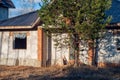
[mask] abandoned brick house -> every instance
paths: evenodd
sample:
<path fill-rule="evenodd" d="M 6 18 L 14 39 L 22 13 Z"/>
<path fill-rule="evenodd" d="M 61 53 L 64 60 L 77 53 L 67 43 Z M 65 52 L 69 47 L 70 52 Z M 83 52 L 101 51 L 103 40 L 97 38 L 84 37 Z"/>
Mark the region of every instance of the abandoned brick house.
<path fill-rule="evenodd" d="M 67 47 L 62 47 L 61 49 L 57 49 L 54 45 L 54 43 L 53 39 L 47 36 L 46 35 L 41 25 L 42 24 L 41 22 L 37 11 L 32 12 L 25 14 L 12 18 L 8 18 L 8 8 L 14 8 L 14 4 L 10 1 L 12 0 L 6 0 L 5 2 L 1 2 L 5 0 L 0 0 L 0 65 L 12 65 L 33 66 L 38 67 L 42 66 L 58 64 L 63 64 L 63 57 L 65 56 L 68 61 L 72 59 L 71 56 L 71 54 L 72 50 Z M 106 64 L 119 65 L 120 65 L 120 34 L 119 28 L 120 26 L 120 2 L 117 0 L 113 0 L 112 5 L 112 6 L 108 12 L 107 11 L 107 15 L 111 15 L 114 17 L 113 18 L 110 25 L 106 27 L 107 31 L 107 32 L 102 40 L 99 41 L 98 52 L 98 66 L 106 66 Z M 85 64 L 89 64 L 89 60 L 91 59 L 88 59 L 89 55 L 88 54 L 88 48 L 85 46 L 87 45 L 81 45 L 80 47 L 84 49 L 81 51 L 80 52 L 80 60 Z M 65 37 L 68 35 L 63 33 L 61 37 Z M 5 10 L 4 15 L 2 9 Z M 83 43 L 84 44 L 84 40 Z"/>

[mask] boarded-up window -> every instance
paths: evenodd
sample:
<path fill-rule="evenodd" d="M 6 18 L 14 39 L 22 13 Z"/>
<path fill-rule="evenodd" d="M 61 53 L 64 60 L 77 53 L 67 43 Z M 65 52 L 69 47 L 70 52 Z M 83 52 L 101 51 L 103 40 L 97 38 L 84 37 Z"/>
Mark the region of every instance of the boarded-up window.
<path fill-rule="evenodd" d="M 15 33 L 14 35 L 13 48 L 16 49 L 27 49 L 27 38 L 26 33 Z"/>

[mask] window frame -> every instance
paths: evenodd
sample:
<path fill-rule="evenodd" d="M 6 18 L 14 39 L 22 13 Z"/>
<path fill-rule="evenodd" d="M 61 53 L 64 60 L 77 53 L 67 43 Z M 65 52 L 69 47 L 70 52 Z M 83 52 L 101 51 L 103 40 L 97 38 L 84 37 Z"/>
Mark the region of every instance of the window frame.
<path fill-rule="evenodd" d="M 13 36 L 13 49 L 16 50 L 26 50 L 27 48 L 27 33 L 23 32 L 25 33 L 21 32 L 23 33 L 14 33 Z M 25 44 L 25 48 L 15 48 L 15 42 L 16 38 L 20 39 L 20 37 L 15 36 L 17 35 L 21 35 L 22 34 L 26 35 L 24 37 L 26 38 L 25 41 L 26 39 Z M 20 42 L 19 44 L 21 44 Z M 22 39 L 22 38 L 21 37 L 21 39 Z"/>

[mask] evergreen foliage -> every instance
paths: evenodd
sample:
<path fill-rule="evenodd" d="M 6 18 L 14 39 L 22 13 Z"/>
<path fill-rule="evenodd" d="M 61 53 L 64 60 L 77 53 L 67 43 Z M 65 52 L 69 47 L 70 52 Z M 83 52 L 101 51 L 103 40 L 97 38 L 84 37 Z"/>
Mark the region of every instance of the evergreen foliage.
<path fill-rule="evenodd" d="M 80 41 L 79 40 L 83 39 L 86 40 L 93 40 L 100 37 L 100 32 L 104 32 L 103 31 L 106 25 L 108 25 L 111 19 L 111 17 L 106 15 L 105 12 L 106 11 L 110 8 L 111 4 L 111 0 L 42 0 L 43 4 L 42 2 L 41 9 L 39 11 L 40 17 L 44 24 L 43 26 L 50 32 L 56 32 L 60 30 L 63 30 L 59 32 L 65 32 L 69 33 L 69 36 L 71 36 L 70 40 L 72 40 L 76 42 L 76 43 Z M 79 44 L 72 44 L 74 45 L 74 49 L 78 51 L 79 49 Z M 54 28 L 54 29 L 50 29 L 50 25 L 52 25 L 52 28 Z M 61 29 L 58 29 L 59 28 Z"/>

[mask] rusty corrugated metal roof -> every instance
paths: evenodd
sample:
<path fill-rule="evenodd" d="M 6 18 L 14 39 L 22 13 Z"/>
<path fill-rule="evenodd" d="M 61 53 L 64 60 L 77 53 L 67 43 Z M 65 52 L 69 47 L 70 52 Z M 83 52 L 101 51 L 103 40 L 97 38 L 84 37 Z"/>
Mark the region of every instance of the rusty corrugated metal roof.
<path fill-rule="evenodd" d="M 12 1 L 10 0 L 0 0 L 0 6 L 10 8 L 15 8 L 15 7 Z"/>
<path fill-rule="evenodd" d="M 7 29 L 8 27 L 14 29 L 15 28 L 19 28 L 17 27 L 21 28 L 19 27 L 24 28 L 30 27 L 29 28 L 31 27 L 29 26 L 34 27 L 34 25 L 40 21 L 39 14 L 38 16 L 38 11 L 33 11 L 35 12 L 32 12 L 25 14 L 12 18 L 6 20 L 0 21 L 0 29 Z"/>

